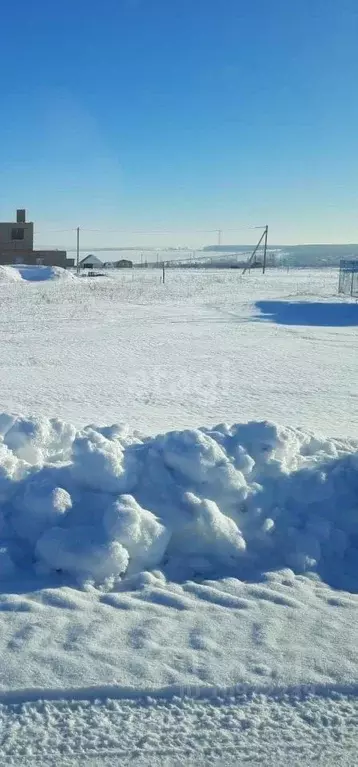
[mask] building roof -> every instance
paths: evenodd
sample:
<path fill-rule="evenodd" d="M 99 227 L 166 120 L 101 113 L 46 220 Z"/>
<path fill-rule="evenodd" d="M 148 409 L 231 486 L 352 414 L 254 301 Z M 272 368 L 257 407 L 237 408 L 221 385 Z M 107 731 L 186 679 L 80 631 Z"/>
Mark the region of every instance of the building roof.
<path fill-rule="evenodd" d="M 103 263 L 94 255 L 90 254 L 84 258 L 80 261 L 80 265 L 85 265 L 86 263 L 96 265 L 94 266 L 102 267 Z"/>

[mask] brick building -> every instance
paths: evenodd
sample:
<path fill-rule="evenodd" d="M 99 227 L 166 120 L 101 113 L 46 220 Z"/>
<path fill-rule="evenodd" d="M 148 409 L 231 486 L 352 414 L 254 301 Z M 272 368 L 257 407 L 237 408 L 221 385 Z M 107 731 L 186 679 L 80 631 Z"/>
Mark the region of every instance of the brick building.
<path fill-rule="evenodd" d="M 38 264 L 65 267 L 70 265 L 66 251 L 52 250 L 34 250 L 34 223 L 26 221 L 26 211 L 23 209 L 17 209 L 16 222 L 0 222 L 0 264 L 11 264 L 9 265 L 21 264 L 34 265 Z"/>

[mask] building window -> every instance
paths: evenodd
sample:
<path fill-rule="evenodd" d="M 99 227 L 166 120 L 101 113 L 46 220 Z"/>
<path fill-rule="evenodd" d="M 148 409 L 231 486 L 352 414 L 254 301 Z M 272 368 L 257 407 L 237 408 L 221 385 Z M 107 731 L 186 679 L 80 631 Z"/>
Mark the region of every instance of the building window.
<path fill-rule="evenodd" d="M 24 240 L 24 229 L 22 228 L 13 228 L 11 234 L 11 239 L 14 240 Z"/>

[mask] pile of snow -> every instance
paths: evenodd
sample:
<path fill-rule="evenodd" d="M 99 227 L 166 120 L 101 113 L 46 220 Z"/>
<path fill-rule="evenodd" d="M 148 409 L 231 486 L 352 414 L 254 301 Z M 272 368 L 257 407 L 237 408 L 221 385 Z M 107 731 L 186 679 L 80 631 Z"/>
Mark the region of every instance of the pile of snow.
<path fill-rule="evenodd" d="M 0 265 L 0 283 L 7 282 L 14 282 L 21 281 L 22 277 L 17 269 L 11 266 Z"/>
<path fill-rule="evenodd" d="M 50 266 L 34 265 L 30 266 L 26 265 L 19 265 L 17 268 L 21 278 L 27 281 L 35 282 L 42 281 L 62 279 L 75 279 L 75 275 L 62 267 L 54 266 Z"/>
<path fill-rule="evenodd" d="M 75 275 L 71 272 L 61 267 L 53 266 L 48 266 L 19 264 L 15 266 L 0 266 L 0 282 L 16 282 L 24 280 L 34 282 L 63 279 L 75 280 Z"/>
<path fill-rule="evenodd" d="M 356 591 L 358 580 L 358 442 L 330 440 L 295 429 L 257 422 L 177 432 L 146 438 L 122 426 L 100 427 L 89 426 L 81 430 L 55 419 L 26 419 L 4 414 L 0 416 L 0 576 L 6 579 L 27 571 L 59 571 L 80 582 L 115 584 L 119 579 L 152 569 L 161 569 L 172 579 L 233 576 L 246 579 L 265 571 L 287 567 L 298 573 L 314 571 L 327 581 Z"/>

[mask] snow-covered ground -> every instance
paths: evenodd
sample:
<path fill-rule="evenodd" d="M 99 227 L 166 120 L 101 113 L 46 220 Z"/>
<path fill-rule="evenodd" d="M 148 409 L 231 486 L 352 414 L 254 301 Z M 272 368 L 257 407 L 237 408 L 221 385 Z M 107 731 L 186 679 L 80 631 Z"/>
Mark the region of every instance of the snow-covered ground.
<path fill-rule="evenodd" d="M 355 764 L 358 669 L 358 445 L 354 406 L 358 364 L 355 353 L 358 307 L 354 300 L 338 298 L 336 272 L 296 271 L 241 276 L 238 272 L 168 271 L 165 285 L 159 283 L 159 271 L 115 273 L 101 279 L 78 279 L 52 269 L 38 282 L 36 272 L 0 271 L 1 326 L 0 453 L 0 683 L 0 764 L 241 764 Z"/>
<path fill-rule="evenodd" d="M 87 691 L 87 699 L 37 700 L 0 706 L 0 727 L 3 734 L 0 764 L 33 767 L 40 765 L 98 767 L 128 766 L 149 767 L 207 767 L 213 765 L 236 767 L 241 764 L 286 767 L 299 767 L 317 764 L 332 767 L 339 765 L 356 766 L 358 705 L 355 690 L 326 689 L 316 692 L 296 689 L 276 692 L 268 695 L 260 691 L 241 692 L 215 691 L 210 695 L 177 695 L 118 698 L 110 691 L 111 698 L 95 697 L 107 691 Z"/>
<path fill-rule="evenodd" d="M 342 303 L 337 296 L 337 271 L 273 271 L 264 276 L 253 273 L 242 278 L 239 271 L 167 271 L 165 286 L 160 284 L 160 270 L 118 272 L 112 271 L 108 278 L 6 283 L 0 279 L 1 321 L 0 325 L 1 391 L 0 404 L 3 410 L 62 418 L 76 424 L 125 422 L 147 433 L 218 423 L 267 419 L 294 426 L 302 426 L 329 435 L 356 436 L 358 360 L 355 350 L 358 316 L 356 304 Z M 259 301 L 271 302 L 260 309 Z"/>

